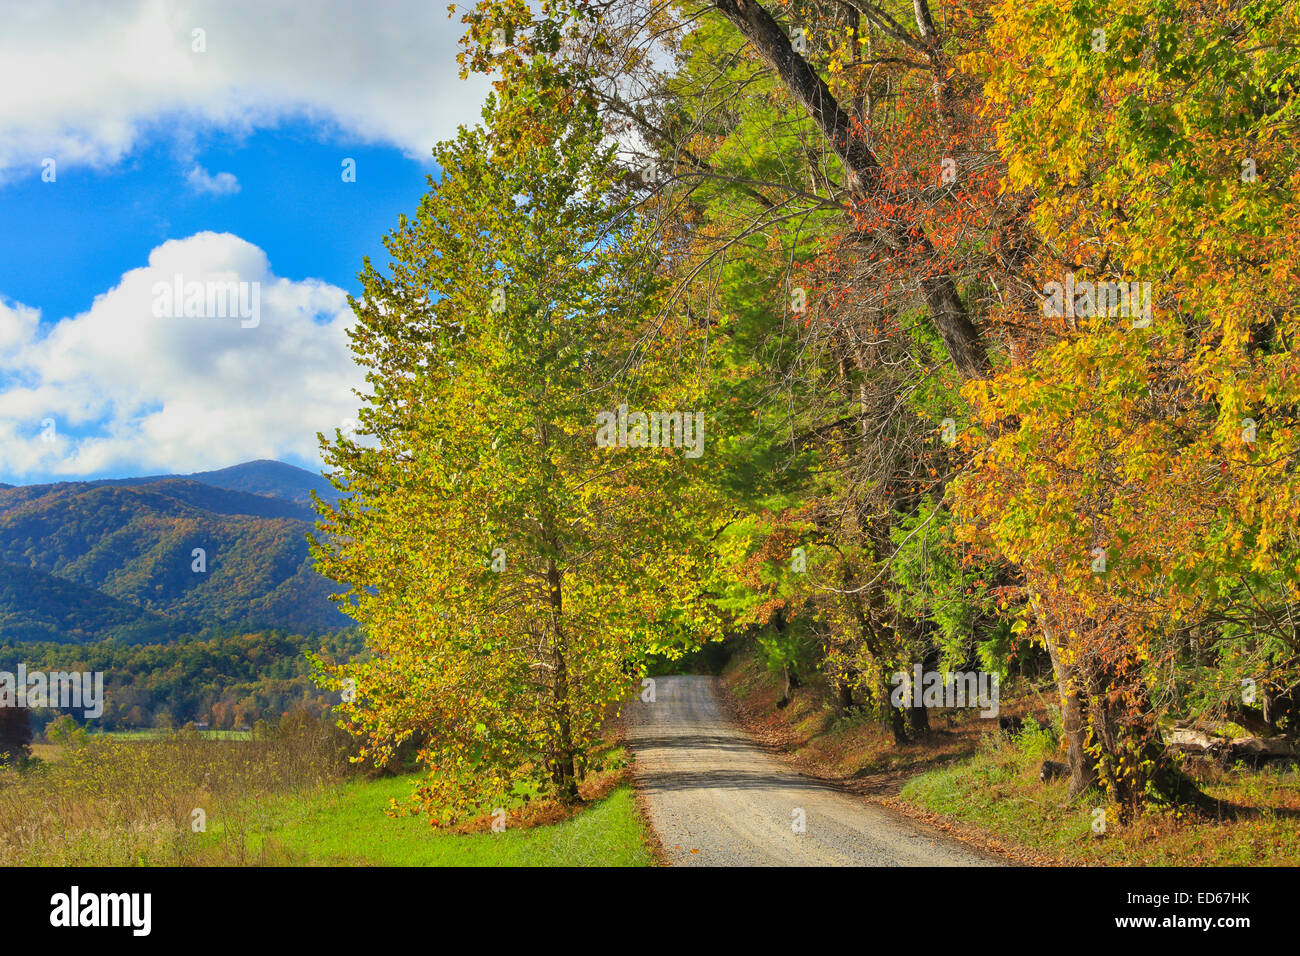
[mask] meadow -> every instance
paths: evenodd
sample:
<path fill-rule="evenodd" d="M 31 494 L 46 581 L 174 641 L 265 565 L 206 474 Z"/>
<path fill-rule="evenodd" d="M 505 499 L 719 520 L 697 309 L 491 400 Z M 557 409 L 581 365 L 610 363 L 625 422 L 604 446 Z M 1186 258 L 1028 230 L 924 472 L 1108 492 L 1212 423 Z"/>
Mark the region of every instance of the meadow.
<path fill-rule="evenodd" d="M 412 772 L 389 775 L 362 772 L 348 761 L 349 741 L 329 725 L 303 715 L 285 720 L 273 733 L 255 736 L 202 735 L 190 730 L 167 734 L 95 734 L 35 747 L 37 758 L 24 769 L 0 767 L 0 866 L 495 865 L 650 865 L 653 861 L 645 828 L 622 772 L 622 752 L 612 751 L 614 769 L 594 782 L 577 813 L 562 812 L 543 800 L 520 799 L 509 808 L 502 832 L 493 832 L 490 817 L 471 820 L 455 830 L 432 828 L 425 816 L 401 813 L 421 774 Z"/>

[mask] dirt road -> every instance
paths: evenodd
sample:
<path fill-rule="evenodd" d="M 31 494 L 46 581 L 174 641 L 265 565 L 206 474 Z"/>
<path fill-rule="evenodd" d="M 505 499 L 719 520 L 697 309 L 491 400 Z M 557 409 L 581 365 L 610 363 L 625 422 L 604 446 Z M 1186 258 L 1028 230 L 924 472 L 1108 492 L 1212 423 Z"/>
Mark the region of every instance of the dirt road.
<path fill-rule="evenodd" d="M 648 805 L 650 819 L 673 865 L 769 865 L 964 866 L 999 865 L 993 860 L 860 798 L 804 776 L 765 753 L 720 706 L 713 677 L 682 676 L 656 678 L 654 704 L 637 701 L 628 707 L 628 740 L 635 753 L 635 776 Z"/>

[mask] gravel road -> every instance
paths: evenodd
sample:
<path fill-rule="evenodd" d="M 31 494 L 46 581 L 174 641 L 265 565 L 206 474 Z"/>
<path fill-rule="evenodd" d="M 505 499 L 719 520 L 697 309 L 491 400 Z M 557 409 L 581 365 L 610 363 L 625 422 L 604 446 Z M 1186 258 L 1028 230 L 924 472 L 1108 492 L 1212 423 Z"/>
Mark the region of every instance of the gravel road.
<path fill-rule="evenodd" d="M 745 865 L 980 866 L 1000 863 L 862 799 L 800 774 L 764 752 L 720 706 L 714 678 L 697 676 L 657 677 L 655 703 L 637 701 L 626 708 L 628 741 L 634 751 L 636 784 L 645 798 L 651 822 L 672 865 Z M 805 825 L 803 834 L 795 831 L 800 818 Z"/>

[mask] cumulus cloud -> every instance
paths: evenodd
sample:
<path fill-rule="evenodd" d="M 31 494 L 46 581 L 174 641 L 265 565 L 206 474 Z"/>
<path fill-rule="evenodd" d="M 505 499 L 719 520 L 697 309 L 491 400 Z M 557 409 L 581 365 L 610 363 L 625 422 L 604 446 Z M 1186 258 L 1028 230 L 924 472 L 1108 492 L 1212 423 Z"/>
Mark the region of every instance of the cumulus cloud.
<path fill-rule="evenodd" d="M 216 195 L 230 195 L 238 192 L 240 188 L 237 177 L 228 172 L 220 172 L 214 176 L 201 166 L 196 164 L 189 172 L 186 177 L 187 184 L 195 191 L 201 194 Z"/>
<path fill-rule="evenodd" d="M 179 132 L 204 124 L 246 132 L 273 125 L 289 117 L 303 117 L 335 130 L 340 138 L 393 145 L 415 158 L 427 158 L 434 143 L 452 134 L 459 123 L 476 123 L 487 84 L 482 77 L 460 82 L 455 56 L 462 25 L 447 16 L 445 6 L 423 0 L 389 0 L 377 6 L 348 0 L 146 0 L 90 5 L 82 0 L 54 0 L 7 11 L 0 37 L 0 98 L 0 177 L 39 173 L 42 158 L 55 158 L 60 166 L 112 166 L 127 156 L 155 125 Z"/>
<path fill-rule="evenodd" d="M 146 266 L 128 271 L 117 285 L 96 297 L 89 311 L 54 323 L 40 323 L 37 309 L 0 298 L 0 472 L 20 478 L 151 471 L 190 472 L 257 458 L 319 459 L 315 432 L 331 432 L 355 417 L 357 401 L 352 390 L 364 384 L 349 352 L 346 331 L 354 319 L 342 289 L 314 279 L 295 281 L 275 276 L 263 250 L 234 235 L 206 232 L 155 247 Z M 158 309 L 159 291 L 180 281 L 184 287 L 219 288 L 242 282 L 259 297 L 260 319 L 254 328 L 233 313 L 183 316 L 180 310 Z M 53 420 L 53 442 L 41 424 Z"/>

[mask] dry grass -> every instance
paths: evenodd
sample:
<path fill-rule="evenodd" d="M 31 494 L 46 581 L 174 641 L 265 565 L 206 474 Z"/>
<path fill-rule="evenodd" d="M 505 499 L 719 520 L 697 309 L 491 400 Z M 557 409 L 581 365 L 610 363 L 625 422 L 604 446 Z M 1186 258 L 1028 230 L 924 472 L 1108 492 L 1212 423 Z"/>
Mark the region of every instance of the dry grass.
<path fill-rule="evenodd" d="M 253 862 L 249 857 L 250 837 L 258 829 L 257 797 L 313 789 L 346 773 L 345 743 L 334 729 L 316 720 L 289 720 L 277 734 L 266 739 L 236 742 L 204 740 L 189 732 L 153 740 L 88 739 L 65 746 L 57 758 L 24 772 L 0 768 L 0 865 L 119 865 Z M 206 829 L 196 831 L 197 810 L 203 813 Z"/>
<path fill-rule="evenodd" d="M 215 740 L 189 732 L 156 739 L 143 736 L 85 735 L 66 745 L 39 745 L 37 766 L 23 771 L 0 768 L 0 866 L 222 865 L 644 865 L 653 861 L 647 833 L 627 784 L 627 755 L 615 742 L 599 749 L 580 788 L 581 804 L 568 805 L 539 796 L 509 804 L 505 833 L 493 833 L 491 815 L 467 821 L 459 827 L 434 829 L 422 815 L 390 817 L 389 806 L 407 804 L 420 775 L 386 776 L 356 773 L 346 759 L 350 742 L 338 729 L 303 716 L 286 722 L 273 736 L 248 740 Z M 206 828 L 197 833 L 192 825 L 196 808 L 206 813 Z"/>

